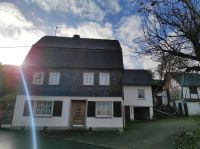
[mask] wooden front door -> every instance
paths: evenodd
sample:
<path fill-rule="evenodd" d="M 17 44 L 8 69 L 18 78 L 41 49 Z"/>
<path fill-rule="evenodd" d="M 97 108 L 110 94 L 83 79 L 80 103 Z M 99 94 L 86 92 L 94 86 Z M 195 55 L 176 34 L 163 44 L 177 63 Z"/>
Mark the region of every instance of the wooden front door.
<path fill-rule="evenodd" d="M 86 101 L 77 100 L 73 100 L 72 103 L 72 113 L 71 111 L 72 117 L 72 126 L 84 126 L 85 124 L 85 113 L 86 105 Z"/>

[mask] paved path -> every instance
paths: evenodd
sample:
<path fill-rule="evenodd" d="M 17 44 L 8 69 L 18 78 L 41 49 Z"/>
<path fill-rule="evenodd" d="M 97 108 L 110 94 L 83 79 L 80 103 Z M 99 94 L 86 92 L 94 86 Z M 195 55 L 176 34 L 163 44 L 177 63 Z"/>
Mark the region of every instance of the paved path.
<path fill-rule="evenodd" d="M 39 149 L 98 149 L 102 149 L 104 148 L 99 146 L 106 146 L 111 148 L 124 149 L 175 149 L 175 146 L 173 142 L 175 136 L 184 131 L 200 130 L 200 123 L 192 118 L 170 118 L 172 119 L 167 119 L 155 121 L 147 121 L 133 122 L 128 124 L 126 129 L 124 133 L 118 132 L 112 132 L 108 131 L 104 132 L 67 132 L 65 139 L 62 137 L 58 137 L 54 138 L 41 136 L 38 138 L 39 142 Z M 30 134 L 25 133 L 22 131 L 18 131 L 0 130 L 0 149 L 31 149 L 31 143 Z"/>
<path fill-rule="evenodd" d="M 128 124 L 126 129 L 124 133 L 116 132 L 95 132 L 75 133 L 71 134 L 68 138 L 70 139 L 78 142 L 78 141 L 86 143 L 91 143 L 101 145 L 106 145 L 114 148 L 123 149 L 175 149 L 174 141 L 174 137 L 175 137 L 180 133 L 184 131 L 197 130 L 199 130 L 200 128 L 199 124 L 192 118 L 170 118 L 172 119 L 168 119 L 153 121 L 147 121 L 133 122 Z"/>
<path fill-rule="evenodd" d="M 1 130 L 0 131 L 0 149 L 32 149 L 31 146 L 31 140 L 30 135 L 31 134 L 20 131 Z M 105 149 L 105 148 L 93 145 L 86 144 L 74 142 L 75 141 L 67 141 L 63 139 L 53 138 L 46 137 L 42 136 L 41 136 L 37 139 L 39 140 L 38 145 L 39 146 L 38 149 Z"/>

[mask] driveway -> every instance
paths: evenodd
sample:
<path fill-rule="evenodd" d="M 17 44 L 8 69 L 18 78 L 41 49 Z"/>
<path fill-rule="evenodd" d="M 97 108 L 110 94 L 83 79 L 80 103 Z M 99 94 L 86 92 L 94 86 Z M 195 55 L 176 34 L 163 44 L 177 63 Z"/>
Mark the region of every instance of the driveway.
<path fill-rule="evenodd" d="M 152 121 L 141 121 L 129 123 L 128 122 L 127 127 L 124 133 L 116 132 L 93 132 L 77 133 L 73 133 L 66 139 L 79 142 L 86 143 L 91 143 L 101 145 L 105 145 L 113 148 L 126 149 L 175 149 L 174 138 L 175 137 L 180 133 L 184 131 L 197 130 L 199 130 L 200 128 L 199 124 L 192 118 L 169 118 L 171 119 L 167 119 Z"/>
<path fill-rule="evenodd" d="M 60 132 L 53 133 L 49 133 L 47 138 L 43 135 L 38 135 L 38 143 L 39 149 L 79 149 L 77 148 L 86 149 L 101 149 L 105 148 L 130 149 L 175 149 L 174 141 L 174 137 L 175 137 L 180 133 L 184 131 L 191 131 L 200 129 L 200 117 L 199 120 L 192 118 L 171 118 L 167 119 L 152 121 L 141 121 L 129 123 L 127 125 L 124 133 L 120 132 L 113 132 L 109 131 L 99 132 L 82 132 L 74 131 L 65 132 L 65 135 L 60 135 L 59 137 Z M 22 131 L 18 131 L 0 130 L 0 149 L 31 149 L 31 143 L 30 134 Z"/>
<path fill-rule="evenodd" d="M 1 130 L 0 131 L 0 149 L 32 149 L 31 144 L 31 142 L 30 133 L 25 132 L 21 131 L 2 130 Z M 63 139 L 53 138 L 42 136 L 40 135 L 38 138 L 39 142 L 38 143 L 38 149 L 105 149 L 105 148 L 93 145 L 84 144 L 71 141 L 67 141 Z"/>

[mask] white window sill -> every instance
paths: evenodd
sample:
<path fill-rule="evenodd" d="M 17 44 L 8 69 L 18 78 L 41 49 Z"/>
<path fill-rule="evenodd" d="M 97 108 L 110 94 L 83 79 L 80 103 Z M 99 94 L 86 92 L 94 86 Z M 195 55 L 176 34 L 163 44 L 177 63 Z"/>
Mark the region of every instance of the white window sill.
<path fill-rule="evenodd" d="M 110 116 L 96 116 L 95 118 L 101 119 L 106 118 L 113 118 L 113 117 L 109 115 Z"/>
<path fill-rule="evenodd" d="M 48 118 L 53 116 L 51 115 L 42 115 L 38 114 L 34 116 L 37 117 L 48 117 Z"/>

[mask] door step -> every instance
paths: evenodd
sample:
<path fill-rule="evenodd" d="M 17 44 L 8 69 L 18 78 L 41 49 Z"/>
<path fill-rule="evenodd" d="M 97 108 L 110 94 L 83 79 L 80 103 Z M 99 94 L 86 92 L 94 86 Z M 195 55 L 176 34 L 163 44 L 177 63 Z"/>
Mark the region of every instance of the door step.
<path fill-rule="evenodd" d="M 81 128 L 85 127 L 83 126 L 85 125 L 72 125 L 72 127 Z"/>

